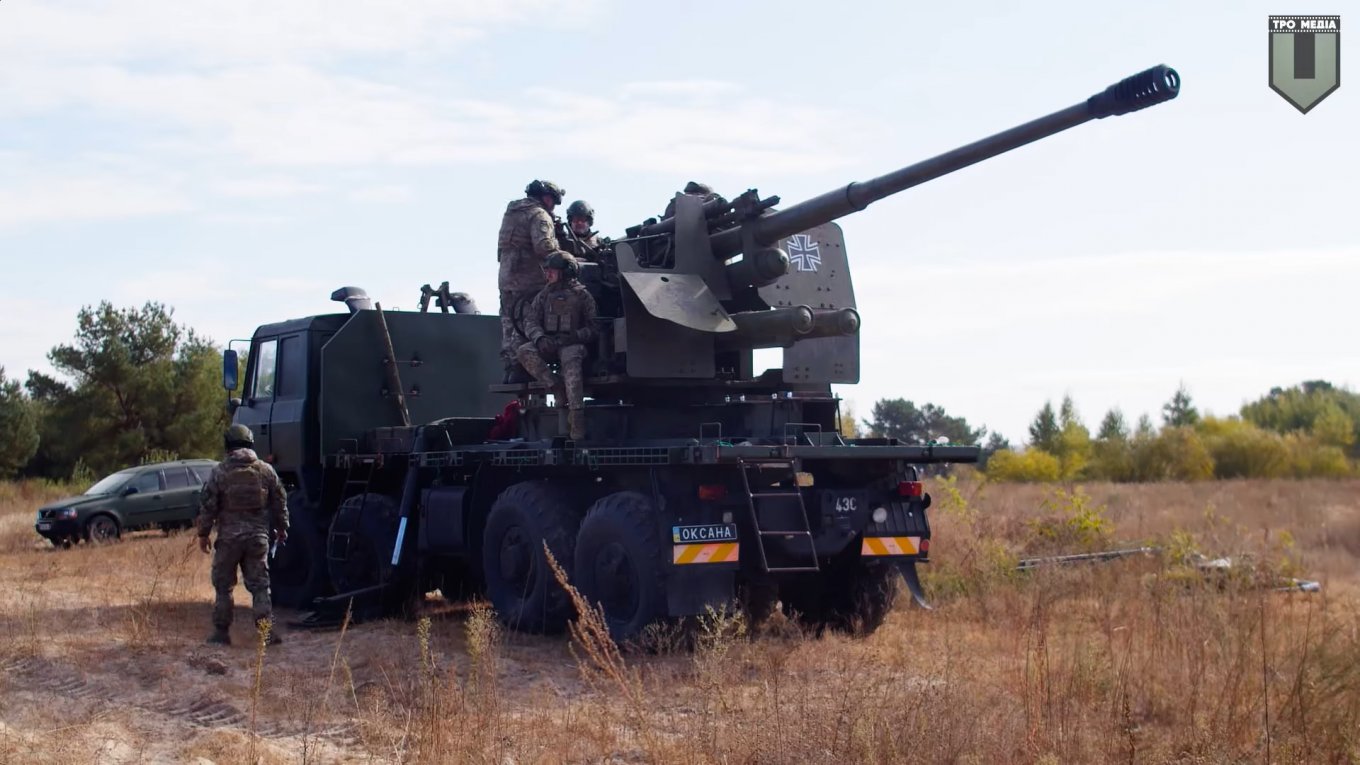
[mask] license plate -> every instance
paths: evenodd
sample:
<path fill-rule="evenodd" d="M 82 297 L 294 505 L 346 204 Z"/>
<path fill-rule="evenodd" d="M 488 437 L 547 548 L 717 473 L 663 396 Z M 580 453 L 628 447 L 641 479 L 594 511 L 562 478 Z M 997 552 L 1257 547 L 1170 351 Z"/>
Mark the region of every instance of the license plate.
<path fill-rule="evenodd" d="M 852 516 L 859 512 L 866 500 L 865 496 L 859 492 L 847 493 L 829 492 L 823 495 L 826 508 L 834 517 L 841 518 Z"/>
<path fill-rule="evenodd" d="M 673 526 L 673 544 L 694 544 L 737 541 L 738 537 L 736 524 L 705 524 L 707 525 Z"/>
<path fill-rule="evenodd" d="M 53 527 L 51 522 L 41 522 L 37 524 L 37 529 L 40 531 L 44 531 L 49 530 Z"/>

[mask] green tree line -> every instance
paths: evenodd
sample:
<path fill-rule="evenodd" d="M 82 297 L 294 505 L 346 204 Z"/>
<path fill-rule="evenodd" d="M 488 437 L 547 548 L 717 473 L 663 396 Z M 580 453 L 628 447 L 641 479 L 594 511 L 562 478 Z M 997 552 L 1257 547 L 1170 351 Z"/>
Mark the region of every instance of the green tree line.
<path fill-rule="evenodd" d="M 1243 406 L 1237 415 L 1224 417 L 1202 416 L 1183 385 L 1163 407 L 1160 428 L 1145 414 L 1131 427 L 1119 408 L 1106 412 L 1093 436 L 1068 396 L 1063 399 L 1057 411 L 1046 401 L 1029 427 L 1029 441 L 1024 449 L 1001 449 L 990 455 L 984 470 L 992 480 L 1032 482 L 1089 480 L 1123 482 L 1206 480 L 1210 479 L 1342 477 L 1356 475 L 1357 442 L 1360 435 L 1360 394 L 1316 380 L 1288 388 L 1273 388 L 1267 395 Z"/>
<path fill-rule="evenodd" d="M 101 474 L 133 465 L 151 457 L 173 455 L 183 458 L 215 456 L 220 450 L 221 434 L 228 420 L 221 382 L 221 349 L 173 320 L 173 310 L 152 301 L 139 308 L 117 308 L 106 301 L 95 307 L 82 308 L 72 342 L 54 347 L 47 355 L 56 375 L 30 371 L 23 386 L 0 371 L 0 479 L 18 476 L 66 479 L 79 472 Z"/>

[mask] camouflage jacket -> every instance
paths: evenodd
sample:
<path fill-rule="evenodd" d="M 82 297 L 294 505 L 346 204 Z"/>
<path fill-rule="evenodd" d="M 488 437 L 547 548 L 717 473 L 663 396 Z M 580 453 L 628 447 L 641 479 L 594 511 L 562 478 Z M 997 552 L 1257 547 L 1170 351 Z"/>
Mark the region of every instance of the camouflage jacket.
<path fill-rule="evenodd" d="M 584 236 L 575 235 L 565 223 L 558 221 L 556 227 L 556 235 L 561 248 L 578 259 L 598 263 L 601 244 L 597 232 L 592 231 Z"/>
<path fill-rule="evenodd" d="M 199 512 L 195 522 L 198 535 L 208 536 L 216 524 L 219 540 L 255 536 L 269 537 L 271 531 L 286 530 L 289 526 L 285 494 L 280 480 L 272 467 L 258 458 L 254 450 L 242 448 L 230 451 L 226 459 L 215 467 L 202 489 Z"/>
<path fill-rule="evenodd" d="M 529 341 L 534 342 L 543 337 L 548 337 L 566 345 L 586 343 L 593 339 L 596 333 L 595 323 L 597 312 L 595 301 L 585 287 L 579 281 L 572 279 L 549 284 L 536 296 L 525 318 L 525 334 Z"/>
<path fill-rule="evenodd" d="M 503 217 L 498 239 L 499 289 L 505 291 L 534 291 L 544 288 L 546 279 L 542 272 L 542 265 L 550 255 L 561 250 L 554 232 L 554 224 L 551 216 L 538 200 L 524 198 L 510 202 Z"/>

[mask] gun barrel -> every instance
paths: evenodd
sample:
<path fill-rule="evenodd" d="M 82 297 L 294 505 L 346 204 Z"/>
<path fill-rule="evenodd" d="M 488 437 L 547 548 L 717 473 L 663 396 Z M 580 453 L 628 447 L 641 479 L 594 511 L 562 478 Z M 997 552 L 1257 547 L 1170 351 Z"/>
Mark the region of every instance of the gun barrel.
<path fill-rule="evenodd" d="M 715 335 L 716 346 L 722 350 L 786 347 L 805 339 L 857 334 L 860 325 L 859 314 L 853 309 L 812 309 L 804 305 L 767 310 L 732 313 L 731 317 L 738 327 L 735 331 Z"/>
<path fill-rule="evenodd" d="M 1175 70 L 1164 65 L 1158 65 L 1124 79 L 1080 103 L 931 158 L 863 182 L 857 182 L 748 222 L 744 226 L 714 234 L 711 240 L 715 257 L 728 257 L 741 251 L 748 241 L 768 246 L 784 238 L 864 209 L 873 202 L 1051 135 L 1092 120 L 1129 113 L 1173 99 L 1178 95 L 1181 79 Z"/>

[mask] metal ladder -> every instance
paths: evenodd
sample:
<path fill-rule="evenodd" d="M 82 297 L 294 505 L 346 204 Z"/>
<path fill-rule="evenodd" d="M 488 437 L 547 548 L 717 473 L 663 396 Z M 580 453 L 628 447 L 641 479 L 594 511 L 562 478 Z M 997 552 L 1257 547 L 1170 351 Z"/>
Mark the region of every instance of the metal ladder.
<path fill-rule="evenodd" d="M 379 459 L 378 455 L 364 458 L 352 457 L 346 461 L 345 478 L 341 492 L 341 503 L 356 494 L 362 494 L 364 499 L 360 509 L 360 519 L 365 511 L 372 478 L 377 469 Z M 341 562 L 349 560 L 351 532 L 335 532 L 328 535 L 326 550 L 327 559 Z M 355 477 L 355 467 L 356 461 L 367 468 L 362 478 Z M 336 548 L 343 537 L 343 554 L 337 554 Z"/>
<path fill-rule="evenodd" d="M 756 534 L 756 545 L 760 553 L 763 570 L 770 573 L 813 572 L 820 570 L 814 541 L 801 492 L 797 486 L 796 474 L 790 461 L 755 461 L 739 460 L 738 464 L 742 479 L 742 484 Z M 767 537 L 799 538 L 807 543 L 807 555 L 810 565 L 793 565 L 771 566 L 765 543 Z M 767 529 L 762 524 L 762 509 L 783 502 L 787 506 L 796 501 L 797 515 L 801 522 L 801 528 Z M 772 488 L 762 482 L 758 483 L 758 491 L 752 489 L 750 470 L 755 470 L 758 480 L 763 467 L 783 466 L 787 471 L 787 479 L 794 484 L 793 488 Z"/>

